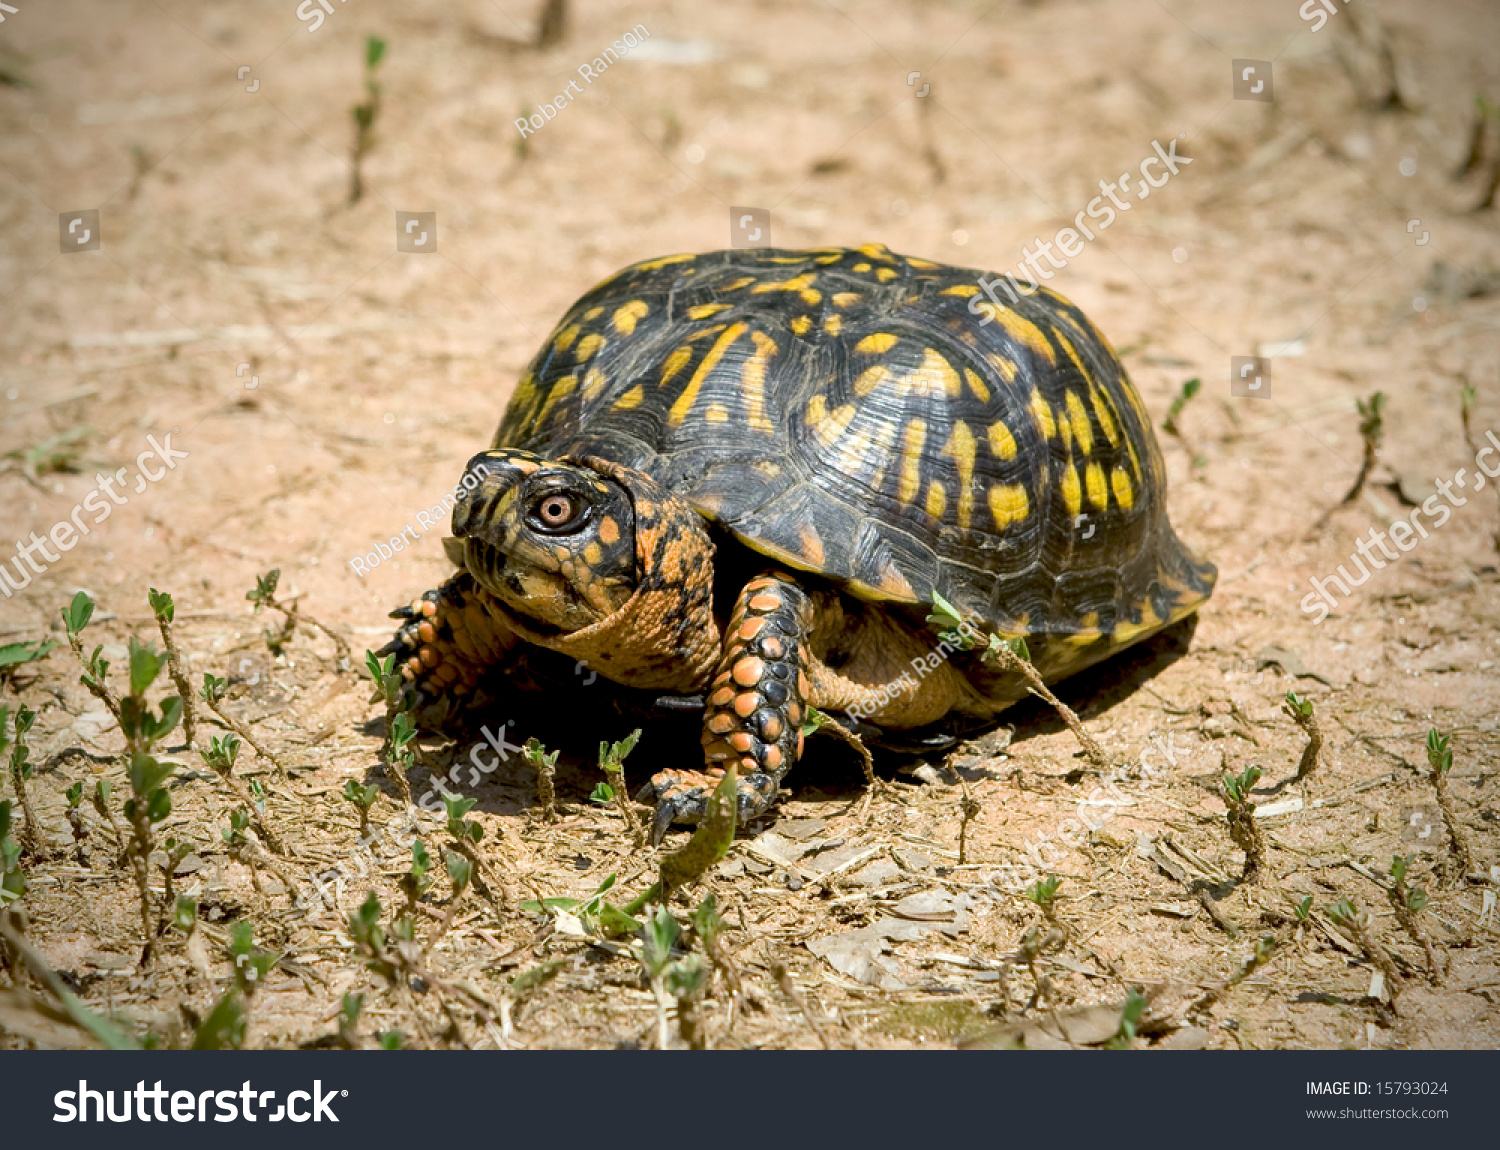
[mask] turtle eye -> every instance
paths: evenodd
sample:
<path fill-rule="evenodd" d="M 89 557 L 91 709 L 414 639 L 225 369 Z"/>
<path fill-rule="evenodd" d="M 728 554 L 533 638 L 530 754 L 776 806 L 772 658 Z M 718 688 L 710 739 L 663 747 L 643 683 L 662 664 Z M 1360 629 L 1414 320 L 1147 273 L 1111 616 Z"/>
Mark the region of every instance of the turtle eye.
<path fill-rule="evenodd" d="M 544 531 L 553 532 L 563 532 L 578 526 L 581 518 L 582 504 L 577 497 L 566 492 L 557 491 L 546 494 L 534 505 L 532 516 L 535 525 Z"/>

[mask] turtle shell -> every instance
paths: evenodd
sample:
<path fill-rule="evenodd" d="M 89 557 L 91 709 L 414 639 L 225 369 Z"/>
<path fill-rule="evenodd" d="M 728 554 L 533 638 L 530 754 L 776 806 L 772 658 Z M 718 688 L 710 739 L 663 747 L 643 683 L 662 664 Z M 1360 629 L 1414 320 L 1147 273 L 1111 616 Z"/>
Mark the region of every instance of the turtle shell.
<path fill-rule="evenodd" d="M 1210 594 L 1216 569 L 1186 552 L 1166 519 L 1164 466 L 1146 411 L 1108 342 L 1070 301 L 1044 287 L 999 307 L 980 291 L 980 272 L 902 256 L 871 244 L 857 249 L 741 249 L 655 259 L 627 267 L 577 300 L 516 387 L 494 443 L 551 457 L 595 455 L 644 471 L 746 545 L 788 567 L 820 574 L 863 600 L 900 604 L 931 603 L 935 593 L 1002 634 L 1048 636 L 1081 653 L 1080 666 L 1192 612 Z"/>

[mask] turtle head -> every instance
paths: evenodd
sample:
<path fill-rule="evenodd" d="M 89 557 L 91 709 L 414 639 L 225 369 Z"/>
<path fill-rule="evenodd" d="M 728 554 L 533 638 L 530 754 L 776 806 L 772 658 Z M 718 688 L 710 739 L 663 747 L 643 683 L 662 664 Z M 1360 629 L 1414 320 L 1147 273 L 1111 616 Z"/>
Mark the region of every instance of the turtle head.
<path fill-rule="evenodd" d="M 453 508 L 452 531 L 462 549 L 461 561 L 474 578 L 512 611 L 547 631 L 571 633 L 592 625 L 613 613 L 629 599 L 637 584 L 635 519 L 631 496 L 619 482 L 577 462 L 547 460 L 527 452 L 491 449 L 476 456 L 467 463 L 463 484 L 468 493 Z"/>

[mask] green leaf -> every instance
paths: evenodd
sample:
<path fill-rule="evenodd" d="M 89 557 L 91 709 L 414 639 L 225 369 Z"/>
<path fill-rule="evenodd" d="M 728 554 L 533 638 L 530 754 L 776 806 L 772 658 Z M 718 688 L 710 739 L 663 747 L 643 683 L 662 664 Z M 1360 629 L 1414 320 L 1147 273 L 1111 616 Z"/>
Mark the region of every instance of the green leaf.
<path fill-rule="evenodd" d="M 654 978 L 661 975 L 670 961 L 672 950 L 681 933 L 681 926 L 665 906 L 658 904 L 647 919 L 642 932 L 643 946 L 643 961 L 649 975 Z"/>
<path fill-rule="evenodd" d="M 139 697 L 143 696 L 155 680 L 163 663 L 163 659 L 150 644 L 143 645 L 132 635 L 129 640 L 129 670 L 131 694 Z"/>
<path fill-rule="evenodd" d="M 378 66 L 382 59 L 386 48 L 386 41 L 378 37 L 372 36 L 367 36 L 365 58 L 367 68 L 372 70 Z"/>
<path fill-rule="evenodd" d="M 364 1002 L 364 995 L 357 993 L 346 993 L 342 996 L 340 1012 L 346 1027 L 353 1027 L 357 1022 L 362 1010 Z"/>
<path fill-rule="evenodd" d="M 518 998 L 536 989 L 554 977 L 566 966 L 565 960 L 550 960 L 531 967 L 512 978 L 508 984 L 509 993 L 514 998 Z"/>
<path fill-rule="evenodd" d="M 86 627 L 94 612 L 95 604 L 86 592 L 80 591 L 75 594 L 68 607 L 62 611 L 67 631 L 70 635 L 77 635 Z"/>
<path fill-rule="evenodd" d="M 446 869 L 454 888 L 455 897 L 467 887 L 472 877 L 472 864 L 470 860 L 458 852 L 450 851 L 444 851 L 444 860 Z"/>
<path fill-rule="evenodd" d="M 613 800 L 615 793 L 612 787 L 607 782 L 599 782 L 590 793 L 589 798 L 592 802 L 604 804 Z"/>
<path fill-rule="evenodd" d="M 198 914 L 198 905 L 196 901 L 186 895 L 177 895 L 173 915 L 173 925 L 185 933 L 190 933 L 196 925 Z"/>
<path fill-rule="evenodd" d="M 1298 905 L 1296 911 L 1296 915 L 1299 921 L 1306 921 L 1309 917 L 1311 913 L 1313 904 L 1313 896 L 1309 895 L 1304 898 Z"/>
<path fill-rule="evenodd" d="M 611 903 L 605 901 L 596 916 L 600 928 L 605 934 L 619 936 L 634 934 L 642 928 L 642 922 Z"/>
<path fill-rule="evenodd" d="M 154 588 L 150 588 L 148 594 L 149 603 L 156 618 L 160 621 L 170 623 L 174 621 L 175 609 L 171 594 L 158 591 Z"/>
<path fill-rule="evenodd" d="M 378 1042 L 381 1049 L 394 1051 L 402 1049 L 403 1033 L 399 1030 L 394 1029 L 381 1033 L 378 1037 Z"/>
<path fill-rule="evenodd" d="M 55 640 L 45 639 L 32 646 L 22 642 L 18 642 L 0 645 L 0 667 L 24 664 L 42 659 L 58 644 Z"/>
<path fill-rule="evenodd" d="M 65 792 L 68 809 L 79 808 L 83 795 L 83 785 L 82 781 L 78 781 L 68 787 Z"/>
<path fill-rule="evenodd" d="M 172 807 L 170 795 L 167 790 L 162 787 L 152 792 L 147 802 L 147 816 L 152 823 L 163 821 L 171 812 Z"/>
<path fill-rule="evenodd" d="M 204 685 L 200 692 L 200 696 L 211 705 L 216 703 L 222 699 L 228 685 L 227 679 L 217 677 L 209 673 L 204 673 Z"/>
<path fill-rule="evenodd" d="M 170 764 L 163 764 L 147 754 L 137 752 L 132 758 L 129 768 L 128 775 L 133 794 L 137 797 L 144 797 L 156 789 L 171 775 L 174 767 Z"/>
<path fill-rule="evenodd" d="M 530 913 L 542 914 L 554 909 L 572 912 L 580 906 L 580 900 L 562 897 L 523 901 L 520 905 L 521 909 Z"/>
<path fill-rule="evenodd" d="M 247 1026 L 243 1002 L 237 990 L 231 988 L 196 1029 L 191 1050 L 210 1050 L 239 1049 L 245 1039 Z"/>

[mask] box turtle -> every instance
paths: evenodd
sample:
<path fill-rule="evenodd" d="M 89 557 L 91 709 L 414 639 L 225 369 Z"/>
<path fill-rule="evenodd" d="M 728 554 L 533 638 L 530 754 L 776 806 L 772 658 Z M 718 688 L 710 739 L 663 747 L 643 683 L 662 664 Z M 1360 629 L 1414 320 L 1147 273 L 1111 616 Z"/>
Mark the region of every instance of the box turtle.
<path fill-rule="evenodd" d="M 1217 570 L 1186 551 L 1167 520 L 1165 470 L 1146 410 L 1107 341 L 1073 303 L 1044 287 L 1001 307 L 979 292 L 979 273 L 866 247 L 734 250 L 656 258 L 624 269 L 579 298 L 520 379 L 491 448 L 468 461 L 447 547 L 460 572 L 394 616 L 405 620 L 387 651 L 400 654 L 418 722 L 434 727 L 469 701 L 492 668 L 523 674 L 528 651 L 550 648 L 623 687 L 701 697 L 704 770 L 662 770 L 642 795 L 655 800 L 657 838 L 674 822 L 697 822 L 727 763 L 737 765 L 741 817 L 765 812 L 802 749 L 808 707 L 889 731 L 922 728 L 949 717 L 986 722 L 1027 693 L 1020 676 L 939 640 L 926 616 L 939 595 L 980 631 L 1027 640 L 1034 664 L 1047 681 L 1066 677 L 1192 613 L 1210 594 Z"/>

